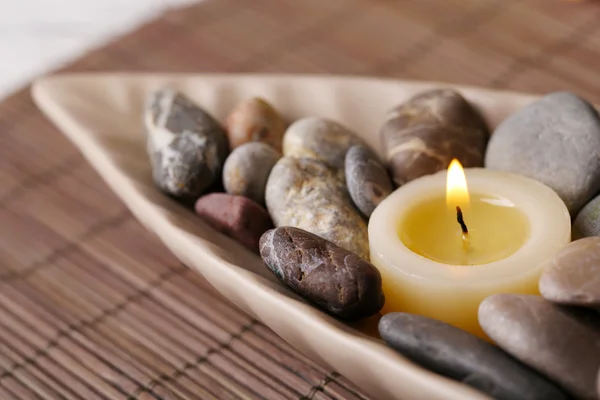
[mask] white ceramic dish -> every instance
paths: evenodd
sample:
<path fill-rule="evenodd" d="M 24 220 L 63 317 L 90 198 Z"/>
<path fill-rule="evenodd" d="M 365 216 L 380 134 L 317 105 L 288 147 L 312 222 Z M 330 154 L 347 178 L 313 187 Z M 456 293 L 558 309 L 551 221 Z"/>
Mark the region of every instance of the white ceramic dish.
<path fill-rule="evenodd" d="M 356 131 L 378 149 L 378 131 L 386 112 L 415 93 L 432 87 L 453 86 L 481 109 L 491 127 L 495 127 L 505 117 L 535 99 L 533 96 L 435 83 L 415 83 L 389 80 L 319 76 L 193 75 L 86 74 L 57 76 L 42 79 L 33 85 L 33 96 L 39 106 L 76 146 L 139 220 L 159 237 L 177 257 L 200 273 L 226 297 L 246 312 L 260 320 L 291 344 L 311 357 L 330 366 L 360 386 L 375 399 L 434 400 L 481 400 L 489 398 L 474 389 L 424 370 L 396 353 L 378 341 L 336 320 L 307 304 L 279 284 L 263 265 L 260 259 L 230 239 L 214 231 L 191 213 L 157 191 L 151 181 L 150 168 L 145 150 L 141 117 L 145 98 L 150 91 L 166 85 L 182 91 L 215 116 L 222 120 L 237 102 L 253 96 L 262 96 L 270 101 L 291 120 L 303 116 L 316 115 L 338 120 Z"/>

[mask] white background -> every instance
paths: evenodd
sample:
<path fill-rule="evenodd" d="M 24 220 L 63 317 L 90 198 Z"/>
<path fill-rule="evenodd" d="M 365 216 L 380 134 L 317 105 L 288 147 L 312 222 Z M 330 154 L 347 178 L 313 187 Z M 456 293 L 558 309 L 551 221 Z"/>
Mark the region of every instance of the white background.
<path fill-rule="evenodd" d="M 40 74 L 52 70 L 81 55 L 87 50 L 105 42 L 112 37 L 126 32 L 170 7 L 192 3 L 200 0 L 0 0 L 0 99 L 21 87 Z"/>

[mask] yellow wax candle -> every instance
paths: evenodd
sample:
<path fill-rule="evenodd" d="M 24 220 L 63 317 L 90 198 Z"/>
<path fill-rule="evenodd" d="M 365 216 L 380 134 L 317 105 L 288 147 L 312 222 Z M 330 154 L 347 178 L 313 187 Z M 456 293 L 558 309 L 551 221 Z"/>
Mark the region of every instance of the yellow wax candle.
<path fill-rule="evenodd" d="M 451 191 L 452 181 L 445 171 L 418 179 L 399 188 L 376 208 L 369 221 L 369 239 L 371 251 L 371 261 L 381 272 L 386 302 L 383 312 L 403 311 L 424 315 L 444 321 L 483 337 L 483 333 L 477 321 L 477 308 L 483 299 L 494 293 L 536 293 L 542 264 L 570 241 L 571 220 L 565 205 L 554 191 L 541 183 L 521 176 L 487 169 L 475 168 L 465 170 L 466 177 Z M 460 209 L 466 233 L 458 220 L 457 205 Z"/>
<path fill-rule="evenodd" d="M 407 216 L 403 224 L 398 227 L 398 234 L 403 243 L 412 251 L 440 263 L 462 265 L 479 265 L 506 258 L 523 245 L 529 233 L 528 218 L 511 201 L 496 196 L 477 193 L 473 195 L 469 193 L 464 172 L 459 162 L 455 160 L 449 165 L 446 186 L 446 193 L 424 201 L 407 212 Z M 436 221 L 434 230 L 431 226 L 431 221 Z"/>
<path fill-rule="evenodd" d="M 418 254 L 440 263 L 460 265 L 480 265 L 508 257 L 521 247 L 529 235 L 529 225 L 527 217 L 511 203 L 499 197 L 476 193 L 471 196 L 471 208 L 467 211 L 463 211 L 464 219 L 469 231 L 468 236 L 465 240 L 457 220 L 456 211 L 449 213 L 446 208 L 446 198 L 442 196 L 426 200 L 420 205 L 407 212 L 407 216 L 403 224 L 398 227 L 398 234 L 403 243 L 411 250 Z M 434 230 L 430 229 L 432 220 L 437 222 Z"/>

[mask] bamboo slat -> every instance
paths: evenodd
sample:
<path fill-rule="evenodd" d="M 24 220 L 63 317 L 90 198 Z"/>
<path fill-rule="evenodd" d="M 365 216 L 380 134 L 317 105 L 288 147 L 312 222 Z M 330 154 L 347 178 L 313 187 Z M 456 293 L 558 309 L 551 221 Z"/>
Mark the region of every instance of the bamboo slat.
<path fill-rule="evenodd" d="M 345 378 L 299 353 L 266 327 L 236 309 L 199 276 L 179 263 L 151 234 L 144 230 L 62 135 L 38 112 L 26 88 L 0 103 L 0 399 L 193 399 L 369 399 Z M 596 2 L 571 3 L 554 0 L 210 0 L 184 9 L 170 11 L 132 33 L 87 54 L 61 71 L 66 72 L 98 71 L 215 72 L 285 72 L 372 75 L 468 84 L 541 93 L 568 89 L 600 104 L 600 81 L 597 70 L 600 60 L 600 3 Z"/>

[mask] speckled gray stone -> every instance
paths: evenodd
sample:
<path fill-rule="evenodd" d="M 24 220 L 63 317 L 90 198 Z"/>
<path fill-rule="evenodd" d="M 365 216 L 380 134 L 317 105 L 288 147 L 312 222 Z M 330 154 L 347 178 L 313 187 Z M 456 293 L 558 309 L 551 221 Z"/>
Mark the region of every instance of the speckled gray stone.
<path fill-rule="evenodd" d="M 333 167 L 341 169 L 344 165 L 344 161 L 347 150 L 352 146 L 358 144 L 365 144 L 364 141 L 353 132 L 339 123 L 328 119 L 316 117 L 308 117 L 296 121 L 286 130 L 283 140 L 283 155 L 287 157 L 304 158 L 313 158 L 324 162 Z"/>
<path fill-rule="evenodd" d="M 345 177 L 349 193 L 354 203 L 357 207 L 366 217 L 370 217 L 376 206 L 392 192 L 393 188 L 392 183 L 386 170 L 372 151 L 366 147 L 361 145 L 355 145 L 348 150 L 345 159 Z"/>
<path fill-rule="evenodd" d="M 478 314 L 480 324 L 487 335 L 506 351 L 526 364 L 547 376 L 576 398 L 587 400 L 597 400 L 596 385 L 597 374 L 600 367 L 600 335 L 598 314 L 592 311 L 584 312 L 580 310 L 554 305 L 540 296 L 511 294 L 499 294 L 488 297 L 480 305 Z"/>
<path fill-rule="evenodd" d="M 266 193 L 266 206 L 276 226 L 288 226 L 300 228 L 324 238 L 364 259 L 369 261 L 369 249 L 367 231 L 367 226 L 363 218 L 353 205 L 346 188 L 345 184 L 337 170 L 318 160 L 306 158 L 283 157 L 277 163 L 272 170 L 267 182 Z"/>
<path fill-rule="evenodd" d="M 546 263 L 539 284 L 540 291 L 543 297 L 552 302 L 569 305 L 590 307 L 600 309 L 600 237 L 589 237 L 572 242 L 563 249 L 551 260 Z"/>
<path fill-rule="evenodd" d="M 271 170 L 277 161 L 281 156 L 274 148 L 267 144 L 259 142 L 248 142 L 234 149 L 227 159 L 223 169 L 223 181 L 225 190 L 231 194 L 244 196 L 260 204 L 264 204 L 266 183 Z"/>
<path fill-rule="evenodd" d="M 428 369 L 476 388 L 498 400 L 567 400 L 566 395 L 557 386 L 541 375 L 513 358 L 497 347 L 467 332 L 441 321 L 418 315 L 405 313 L 387 313 L 379 320 L 379 331 L 382 338 L 388 345 L 412 360 Z"/>
<path fill-rule="evenodd" d="M 222 167 L 228 152 L 228 146 L 225 131 L 215 119 L 185 96 L 170 89 L 162 89 L 150 94 L 144 114 L 144 122 L 147 139 L 147 150 L 151 161 L 153 180 L 160 189 L 173 197 L 185 199 L 195 199 L 220 178 Z"/>
<path fill-rule="evenodd" d="M 265 263 L 278 278 L 300 295 L 317 304 L 332 314 L 348 320 L 361 319 L 375 314 L 383 308 L 384 298 L 380 273 L 373 265 L 354 254 L 309 232 L 294 227 L 280 227 L 264 233 L 260 240 L 260 253 Z"/>
<path fill-rule="evenodd" d="M 268 144 L 278 151 L 282 152 L 282 138 L 287 126 L 286 122 L 280 113 L 271 105 L 265 100 L 261 98 L 252 98 L 242 102 L 235 107 L 227 117 L 225 121 L 225 125 L 231 149 L 234 149 L 248 142 L 262 142 Z"/>
<path fill-rule="evenodd" d="M 593 236 L 600 236 L 600 196 L 597 196 L 586 204 L 578 213 L 573 225 L 573 235 L 574 239 Z"/>
<path fill-rule="evenodd" d="M 504 120 L 497 128 L 489 141 L 485 162 L 486 167 L 521 174 L 540 181 L 554 189 L 563 200 L 573 217 L 600 189 L 600 119 L 595 109 L 583 99 L 569 92 L 556 92 L 546 96 L 539 100 L 530 104 Z"/>
<path fill-rule="evenodd" d="M 474 107 L 457 92 L 451 89 L 437 89 L 418 94 L 391 111 L 380 132 L 383 149 L 394 181 L 398 186 L 425 175 L 447 169 L 452 159 L 457 158 L 465 168 L 483 166 L 484 154 L 489 135 L 489 131 L 483 118 Z"/>

